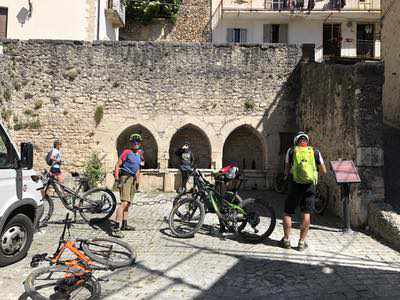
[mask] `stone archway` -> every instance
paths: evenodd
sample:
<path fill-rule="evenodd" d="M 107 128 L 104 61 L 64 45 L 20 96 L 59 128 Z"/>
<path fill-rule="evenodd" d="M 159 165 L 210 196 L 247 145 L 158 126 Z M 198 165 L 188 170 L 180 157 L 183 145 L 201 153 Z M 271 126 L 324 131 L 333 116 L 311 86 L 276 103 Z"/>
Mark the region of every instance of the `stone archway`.
<path fill-rule="evenodd" d="M 265 165 L 265 146 L 259 132 L 249 125 L 241 125 L 231 132 L 225 141 L 223 148 L 223 166 L 227 165 L 230 161 L 234 161 L 238 164 L 240 169 L 245 170 L 263 170 Z"/>
<path fill-rule="evenodd" d="M 183 145 L 183 143 L 188 142 L 190 143 L 194 158 L 195 162 L 194 163 L 196 167 L 206 169 L 211 168 L 211 146 L 210 141 L 208 137 L 203 130 L 196 126 L 192 124 L 188 124 L 178 129 L 171 139 L 169 151 L 169 168 L 178 168 L 179 164 L 179 158 L 175 155 L 175 151 Z"/>
<path fill-rule="evenodd" d="M 143 169 L 158 169 L 158 163 L 157 159 L 158 155 L 158 148 L 157 143 L 152 133 L 146 128 L 140 124 L 136 124 L 129 127 L 124 130 L 119 136 L 116 143 L 117 151 L 119 156 L 122 152 L 122 151 L 130 146 L 129 141 L 130 134 L 137 133 L 141 134 L 143 141 L 144 152 L 145 162 Z"/>

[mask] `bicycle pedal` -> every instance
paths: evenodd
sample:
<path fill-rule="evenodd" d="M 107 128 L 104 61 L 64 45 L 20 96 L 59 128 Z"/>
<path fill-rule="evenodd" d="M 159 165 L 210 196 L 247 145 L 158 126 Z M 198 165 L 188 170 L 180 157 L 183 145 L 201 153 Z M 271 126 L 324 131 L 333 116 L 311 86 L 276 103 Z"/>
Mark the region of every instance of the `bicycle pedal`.
<path fill-rule="evenodd" d="M 43 253 L 41 254 L 37 254 L 32 257 L 30 265 L 33 269 L 34 268 L 38 266 L 40 262 L 44 261 L 46 258 L 48 254 L 47 253 Z"/>

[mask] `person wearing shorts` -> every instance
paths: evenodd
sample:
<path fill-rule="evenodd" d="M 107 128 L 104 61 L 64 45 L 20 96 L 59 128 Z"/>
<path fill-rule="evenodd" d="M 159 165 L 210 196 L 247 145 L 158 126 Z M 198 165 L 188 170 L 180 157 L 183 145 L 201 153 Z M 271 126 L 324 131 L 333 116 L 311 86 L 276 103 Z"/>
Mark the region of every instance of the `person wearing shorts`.
<path fill-rule="evenodd" d="M 64 182 L 64 176 L 62 172 L 61 171 L 61 160 L 62 156 L 61 149 L 62 144 L 59 140 L 55 140 L 57 141 L 54 141 L 52 150 L 50 158 L 52 164 L 50 168 L 50 172 L 62 185 Z"/>
<path fill-rule="evenodd" d="M 140 148 L 140 143 L 134 140 L 131 140 L 131 147 L 123 151 L 118 161 L 114 172 L 114 176 L 119 188 L 120 196 L 120 203 L 117 209 L 116 218 L 117 225 L 114 231 L 114 235 L 118 237 L 123 237 L 122 231 L 136 230 L 135 228 L 127 224 L 129 208 L 133 200 L 136 190 L 136 175 L 140 168 L 141 160 L 141 156 L 137 153 Z"/>
<path fill-rule="evenodd" d="M 298 250 L 302 251 L 307 248 L 306 238 L 310 225 L 310 214 L 314 212 L 315 203 L 316 187 L 318 176 L 318 172 L 321 174 L 326 174 L 326 168 L 320 152 L 309 145 L 309 136 L 303 132 L 299 132 L 294 139 L 294 147 L 287 150 L 285 162 L 285 173 L 289 180 L 289 193 L 285 203 L 283 220 L 284 232 L 284 236 L 279 243 L 282 247 L 287 249 L 291 248 L 290 241 L 290 236 L 292 224 L 292 217 L 299 206 L 302 218 L 299 243 L 298 244 Z M 313 174 L 308 182 L 308 173 Z M 307 172 L 303 170 L 312 170 Z"/>

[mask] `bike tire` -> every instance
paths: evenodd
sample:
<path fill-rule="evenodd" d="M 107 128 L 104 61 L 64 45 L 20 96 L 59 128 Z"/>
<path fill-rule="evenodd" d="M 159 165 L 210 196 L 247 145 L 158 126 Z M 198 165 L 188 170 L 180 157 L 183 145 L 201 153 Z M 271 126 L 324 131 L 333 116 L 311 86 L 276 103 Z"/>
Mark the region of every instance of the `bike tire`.
<path fill-rule="evenodd" d="M 84 241 L 82 241 L 82 249 L 85 254 L 92 260 L 96 262 L 111 268 L 120 268 L 130 266 L 135 262 L 136 258 L 136 252 L 129 244 L 118 239 L 110 238 L 97 238 Z M 110 258 L 112 254 L 122 255 L 123 257 L 122 261 L 114 261 Z M 110 247 L 110 244 L 112 248 L 117 248 L 117 250 L 105 251 L 100 249 L 105 249 Z"/>
<path fill-rule="evenodd" d="M 253 243 L 258 243 L 263 241 L 269 237 L 275 229 L 276 223 L 276 215 L 274 209 L 268 203 L 264 204 L 258 200 L 252 198 L 244 199 L 241 205 L 242 209 L 246 211 L 246 220 L 242 222 L 238 228 L 238 232 L 241 237 L 247 241 Z M 253 228 L 250 223 L 257 224 L 257 217 L 259 220 L 261 216 L 265 218 L 270 220 L 267 224 L 267 228 L 263 228 L 260 235 L 256 234 L 257 233 L 252 234 L 247 231 L 243 231 L 249 226 Z M 261 226 L 262 227 L 266 226 L 263 223 Z"/>
<path fill-rule="evenodd" d="M 323 182 L 319 182 L 316 187 L 316 191 L 315 208 L 315 213 L 322 216 L 328 206 L 329 202 L 329 187 L 327 184 Z"/>
<path fill-rule="evenodd" d="M 47 300 L 54 299 L 54 297 L 58 292 L 55 291 L 56 287 L 60 284 L 60 280 L 64 278 L 64 274 L 71 274 L 73 273 L 64 271 L 56 266 L 49 266 L 36 269 L 30 274 L 24 282 L 24 286 L 25 292 L 31 299 L 38 300 Z M 81 287 L 87 290 L 86 295 L 81 294 L 82 298 L 76 298 L 81 299 L 90 300 L 99 299 L 101 292 L 101 287 L 98 281 L 92 276 L 91 276 L 86 279 Z M 47 283 L 45 284 L 43 283 L 46 279 L 40 279 L 41 276 L 47 274 L 49 282 L 52 275 L 56 274 L 60 277 L 58 279 L 53 278 L 54 284 Z M 40 282 L 44 284 L 42 286 L 35 284 Z M 68 295 L 63 293 L 63 297 Z M 49 288 L 48 290 L 44 290 L 45 288 Z"/>
<path fill-rule="evenodd" d="M 287 193 L 288 187 L 288 182 L 285 178 L 283 174 L 278 174 L 274 179 L 273 187 L 275 192 L 283 194 Z"/>
<path fill-rule="evenodd" d="M 199 231 L 204 222 L 205 212 L 204 205 L 196 198 L 184 198 L 175 205 L 171 211 L 169 217 L 168 221 L 170 230 L 176 237 L 181 238 L 186 238 L 193 237 L 195 233 Z M 177 224 L 179 222 L 184 223 L 190 223 L 192 220 L 198 223 L 196 224 L 190 224 L 189 229 L 185 232 L 181 231 Z M 178 208 L 182 208 L 184 206 L 189 209 L 189 211 L 185 213 L 180 212 Z M 194 214 L 198 208 L 200 215 L 195 217 L 194 218 Z M 194 210 L 193 213 L 190 217 L 190 210 Z M 175 214 L 178 218 L 174 218 Z M 188 220 L 185 219 L 188 218 Z"/>
<path fill-rule="evenodd" d="M 48 196 L 42 199 L 43 203 L 43 213 L 39 221 L 38 222 L 39 228 L 42 227 L 46 226 L 50 220 L 53 214 L 54 210 L 54 202 L 52 198 Z"/>
<path fill-rule="evenodd" d="M 89 202 L 84 200 L 92 196 L 93 198 L 96 193 L 102 193 L 108 197 L 107 200 L 108 204 L 104 209 L 104 205 L 101 208 L 101 212 L 98 212 L 97 208 L 94 207 L 79 209 L 79 213 L 84 220 L 89 223 L 91 219 L 101 220 L 105 220 L 110 218 L 114 212 L 116 208 L 117 204 L 116 198 L 113 192 L 106 188 L 94 188 L 83 194 L 79 202 L 79 207 L 85 207 L 85 202 Z M 97 201 L 101 205 L 106 200 L 102 198 L 103 199 L 91 199 L 91 201 Z M 93 210 L 96 209 L 95 213 L 90 211 Z M 96 213 L 101 216 L 95 216 Z"/>

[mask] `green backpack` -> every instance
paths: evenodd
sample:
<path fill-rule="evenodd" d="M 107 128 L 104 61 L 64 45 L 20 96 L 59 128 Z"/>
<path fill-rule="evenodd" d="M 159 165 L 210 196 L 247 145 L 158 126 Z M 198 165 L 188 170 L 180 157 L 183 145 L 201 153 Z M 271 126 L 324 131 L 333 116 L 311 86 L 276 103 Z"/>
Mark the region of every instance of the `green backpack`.
<path fill-rule="evenodd" d="M 318 173 L 316 164 L 315 160 L 314 151 L 313 147 L 300 147 L 296 146 L 293 150 L 293 162 L 291 172 L 293 176 L 293 180 L 297 183 L 304 184 L 317 184 L 318 178 Z"/>

